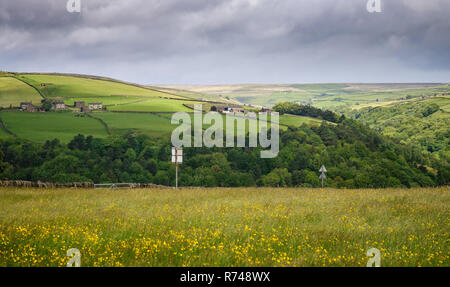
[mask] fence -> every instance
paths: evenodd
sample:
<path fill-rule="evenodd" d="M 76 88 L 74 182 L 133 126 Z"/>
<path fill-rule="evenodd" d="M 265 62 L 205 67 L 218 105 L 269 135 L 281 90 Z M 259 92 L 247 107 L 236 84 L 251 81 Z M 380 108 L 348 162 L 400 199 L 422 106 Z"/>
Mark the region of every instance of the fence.
<path fill-rule="evenodd" d="M 116 183 L 100 184 L 96 184 L 89 182 L 83 182 L 61 183 L 57 183 L 43 182 L 39 181 L 35 182 L 18 180 L 5 180 L 0 182 L 0 187 L 14 187 L 37 188 L 109 188 L 113 189 L 120 188 L 126 188 L 130 189 L 141 188 L 156 188 L 161 189 L 174 188 L 172 187 L 159 185 L 147 183 Z"/>

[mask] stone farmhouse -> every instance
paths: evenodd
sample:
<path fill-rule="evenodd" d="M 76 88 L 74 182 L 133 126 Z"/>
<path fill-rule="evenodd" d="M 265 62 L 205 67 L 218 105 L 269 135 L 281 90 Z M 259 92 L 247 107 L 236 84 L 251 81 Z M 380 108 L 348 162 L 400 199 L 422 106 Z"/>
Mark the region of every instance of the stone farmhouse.
<path fill-rule="evenodd" d="M 238 106 L 234 106 L 216 105 L 218 106 L 213 106 L 211 107 L 211 111 L 215 111 L 221 113 L 221 114 L 234 113 L 247 113 L 247 111 L 242 107 Z"/>
<path fill-rule="evenodd" d="M 274 110 L 270 108 L 266 108 L 264 106 L 261 110 L 261 112 L 265 112 L 270 113 L 274 112 Z"/>
<path fill-rule="evenodd" d="M 50 109 L 55 110 L 64 110 L 66 107 L 64 102 L 62 101 L 55 101 L 53 102 L 52 103 L 52 108 Z"/>
<path fill-rule="evenodd" d="M 91 111 L 94 110 L 102 110 L 103 108 L 103 104 L 101 103 L 89 103 L 88 106 Z"/>
<path fill-rule="evenodd" d="M 80 108 L 85 107 L 85 102 L 83 101 L 75 101 L 74 103 L 74 107 L 76 108 Z"/>
<path fill-rule="evenodd" d="M 34 112 L 38 111 L 38 108 L 33 105 L 32 102 L 22 102 L 20 105 L 20 109 L 23 111 L 30 112 Z"/>

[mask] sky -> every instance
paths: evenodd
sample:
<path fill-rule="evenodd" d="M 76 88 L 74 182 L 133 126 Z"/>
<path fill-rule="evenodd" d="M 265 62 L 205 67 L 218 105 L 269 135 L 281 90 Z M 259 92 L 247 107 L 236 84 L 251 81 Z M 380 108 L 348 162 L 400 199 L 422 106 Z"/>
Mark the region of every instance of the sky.
<path fill-rule="evenodd" d="M 227 84 L 250 83 L 323 83 L 450 82 L 450 0 L 381 0 L 381 13 L 368 13 L 366 0 L 125 0 L 81 0 L 81 13 L 67 12 L 67 0 L 0 0 L 0 70 L 20 72 L 48 72 L 77 73 L 106 76 L 142 84 Z"/>

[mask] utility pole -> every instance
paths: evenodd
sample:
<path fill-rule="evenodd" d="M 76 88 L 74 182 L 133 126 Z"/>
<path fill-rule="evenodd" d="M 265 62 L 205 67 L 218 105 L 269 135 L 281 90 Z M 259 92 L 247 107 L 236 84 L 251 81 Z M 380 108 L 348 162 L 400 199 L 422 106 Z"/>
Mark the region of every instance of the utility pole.
<path fill-rule="evenodd" d="M 324 165 L 323 164 L 319 171 L 320 173 L 321 171 L 321 176 L 320 174 L 319 179 L 321 179 L 322 183 L 322 190 L 324 187 L 324 181 L 326 178 L 325 172 L 326 174 L 327 172 L 327 171 Z"/>
<path fill-rule="evenodd" d="M 176 190 L 178 187 L 178 164 L 182 164 L 183 160 L 183 152 L 182 148 L 180 148 L 172 147 L 172 163 L 175 163 L 176 167 Z"/>

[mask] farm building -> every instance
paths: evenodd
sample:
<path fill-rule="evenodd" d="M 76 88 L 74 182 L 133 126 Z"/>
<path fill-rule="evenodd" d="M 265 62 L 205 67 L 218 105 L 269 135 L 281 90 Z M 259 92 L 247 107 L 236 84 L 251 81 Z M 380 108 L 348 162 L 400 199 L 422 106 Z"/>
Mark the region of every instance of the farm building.
<path fill-rule="evenodd" d="M 86 106 L 81 106 L 80 108 L 80 112 L 84 113 L 88 113 L 91 112 L 90 108 Z"/>
<path fill-rule="evenodd" d="M 211 111 L 215 111 L 223 114 L 224 113 L 244 113 L 247 111 L 243 108 L 238 106 L 212 106 L 211 109 Z"/>
<path fill-rule="evenodd" d="M 213 111 L 221 113 L 228 112 L 229 107 L 227 106 L 212 106 L 211 109 L 211 111 Z"/>
<path fill-rule="evenodd" d="M 40 86 L 46 88 L 44 87 L 53 86 L 53 84 L 51 83 L 41 83 Z"/>
<path fill-rule="evenodd" d="M 231 107 L 231 112 L 236 113 L 246 113 L 247 111 L 242 107 Z"/>
<path fill-rule="evenodd" d="M 264 112 L 271 113 L 275 111 L 272 109 L 263 107 L 261 110 L 261 112 Z"/>
<path fill-rule="evenodd" d="M 75 101 L 74 103 L 74 107 L 76 108 L 80 108 L 85 107 L 85 102 L 83 101 Z"/>
<path fill-rule="evenodd" d="M 20 109 L 23 111 L 30 112 L 34 112 L 38 111 L 38 108 L 34 106 L 31 102 L 22 102 L 20 105 Z"/>
<path fill-rule="evenodd" d="M 30 106 L 33 106 L 32 103 L 33 102 L 24 102 L 20 103 L 20 109 L 23 110 L 28 110 L 26 109 Z"/>
<path fill-rule="evenodd" d="M 103 108 L 103 104 L 101 103 L 89 103 L 88 106 L 90 110 L 102 110 Z"/>
<path fill-rule="evenodd" d="M 55 110 L 63 110 L 67 107 L 65 107 L 65 103 L 62 101 L 56 101 L 52 102 L 52 108 L 50 109 Z"/>

